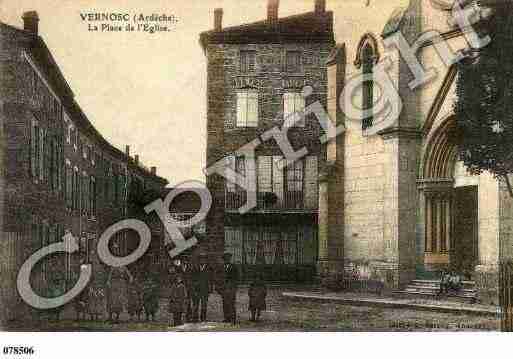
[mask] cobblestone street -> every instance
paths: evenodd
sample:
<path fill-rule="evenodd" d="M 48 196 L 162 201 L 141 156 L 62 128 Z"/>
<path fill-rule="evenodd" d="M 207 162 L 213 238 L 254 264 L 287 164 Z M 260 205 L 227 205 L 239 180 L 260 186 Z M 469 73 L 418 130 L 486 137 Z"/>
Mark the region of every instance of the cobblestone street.
<path fill-rule="evenodd" d="M 207 323 L 187 324 L 177 328 L 172 326 L 165 299 L 161 300 L 160 310 L 156 322 L 136 321 L 130 322 L 125 312 L 118 323 L 111 323 L 103 321 L 75 321 L 73 312 L 67 311 L 61 321 L 41 322 L 40 331 L 200 331 L 494 331 L 498 330 L 498 323 L 494 315 L 468 315 L 396 308 L 387 308 L 368 306 L 357 306 L 307 300 L 293 300 L 281 297 L 282 292 L 291 288 L 270 288 L 267 300 L 267 310 L 263 314 L 260 322 L 254 323 L 249 320 L 247 288 L 241 288 L 237 296 L 238 324 L 234 325 L 222 323 L 222 305 L 220 296 L 216 294 L 210 296 L 207 318 Z"/>

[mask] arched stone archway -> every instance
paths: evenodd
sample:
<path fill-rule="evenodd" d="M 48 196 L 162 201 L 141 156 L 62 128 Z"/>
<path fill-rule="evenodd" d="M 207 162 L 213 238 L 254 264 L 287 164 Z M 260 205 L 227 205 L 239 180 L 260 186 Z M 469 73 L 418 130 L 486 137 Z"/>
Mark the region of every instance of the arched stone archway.
<path fill-rule="evenodd" d="M 429 272 L 448 268 L 463 272 L 471 271 L 477 256 L 474 252 L 477 248 L 477 197 L 478 192 L 477 181 L 463 180 L 459 177 L 468 177 L 458 160 L 457 147 L 453 140 L 455 124 L 455 116 L 449 116 L 435 129 L 429 138 L 424 150 L 421 163 L 419 184 L 420 200 L 420 218 L 423 228 L 420 246 L 422 250 L 419 260 L 424 269 Z"/>

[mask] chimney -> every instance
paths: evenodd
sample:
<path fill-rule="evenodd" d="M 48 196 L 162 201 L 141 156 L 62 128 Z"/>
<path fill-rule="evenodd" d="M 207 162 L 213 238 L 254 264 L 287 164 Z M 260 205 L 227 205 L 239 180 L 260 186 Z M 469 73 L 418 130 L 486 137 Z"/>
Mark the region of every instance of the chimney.
<path fill-rule="evenodd" d="M 222 30 L 223 8 L 216 8 L 214 11 L 214 30 L 217 32 L 221 32 Z"/>
<path fill-rule="evenodd" d="M 157 167 L 153 166 L 151 168 L 151 173 L 152 175 L 156 175 L 157 173 Z"/>
<path fill-rule="evenodd" d="M 268 0 L 268 15 L 267 19 L 268 21 L 271 25 L 275 25 L 278 21 L 279 4 L 279 0 Z"/>
<path fill-rule="evenodd" d="M 315 12 L 317 15 L 322 14 L 324 14 L 326 11 L 326 0 L 315 0 Z"/>
<path fill-rule="evenodd" d="M 130 147 L 131 146 L 127 145 L 125 147 L 125 153 L 128 158 L 130 155 Z"/>
<path fill-rule="evenodd" d="M 134 158 L 134 160 L 136 165 L 139 165 L 139 155 L 135 155 Z"/>
<path fill-rule="evenodd" d="M 38 34 L 38 26 L 39 20 L 38 13 L 35 11 L 28 11 L 23 13 L 22 17 L 24 24 L 24 30 L 28 31 L 36 35 Z"/>

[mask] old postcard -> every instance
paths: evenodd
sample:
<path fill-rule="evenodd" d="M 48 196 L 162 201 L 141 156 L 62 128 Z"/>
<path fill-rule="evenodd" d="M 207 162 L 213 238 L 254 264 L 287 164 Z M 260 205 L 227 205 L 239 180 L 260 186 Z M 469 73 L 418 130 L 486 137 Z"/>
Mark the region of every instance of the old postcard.
<path fill-rule="evenodd" d="M 0 7 L 0 318 L 3 332 L 201 332 L 448 332 L 512 331 L 513 324 L 513 192 L 510 185 L 513 168 L 513 4 L 504 0 L 125 0 L 1 0 Z M 33 348 L 10 342 L 2 346 L 4 355 L 30 355 Z"/>

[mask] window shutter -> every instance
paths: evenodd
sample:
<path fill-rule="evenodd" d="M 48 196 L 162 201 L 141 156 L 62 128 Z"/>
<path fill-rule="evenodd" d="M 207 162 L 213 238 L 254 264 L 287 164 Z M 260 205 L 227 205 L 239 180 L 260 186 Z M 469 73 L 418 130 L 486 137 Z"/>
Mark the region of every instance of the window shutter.
<path fill-rule="evenodd" d="M 299 113 L 302 117 L 300 121 L 295 124 L 299 127 L 304 127 L 305 125 L 305 119 L 303 115 L 305 110 L 305 98 L 299 93 L 295 93 L 295 111 Z"/>
<path fill-rule="evenodd" d="M 247 119 L 247 94 L 245 93 L 238 93 L 237 96 L 237 127 L 246 127 Z"/>
<path fill-rule="evenodd" d="M 273 191 L 276 195 L 278 199 L 277 204 L 280 208 L 283 204 L 284 196 L 284 183 L 283 168 L 280 168 L 278 165 L 283 158 L 282 156 L 273 156 Z"/>
<path fill-rule="evenodd" d="M 283 118 L 285 122 L 284 123 L 288 120 L 290 116 L 294 111 L 294 105 L 293 98 L 291 93 L 286 93 L 283 95 L 284 107 L 284 111 Z"/>
<path fill-rule="evenodd" d="M 305 206 L 310 209 L 317 208 L 318 204 L 318 162 L 316 156 L 306 156 L 305 171 Z"/>
<path fill-rule="evenodd" d="M 43 180 L 44 162 L 44 132 L 42 128 L 40 128 L 39 135 L 39 156 L 38 154 L 39 160 L 39 177 L 41 181 Z"/>
<path fill-rule="evenodd" d="M 259 193 L 268 192 L 272 192 L 272 156 L 259 156 L 258 159 L 258 177 L 257 175 L 258 191 Z"/>
<path fill-rule="evenodd" d="M 225 170 L 226 186 L 228 192 L 234 193 L 236 190 L 235 182 L 235 178 L 232 179 L 232 178 L 228 176 L 227 170 L 229 169 L 231 170 L 235 170 L 235 156 L 231 155 L 226 157 L 228 162 L 228 168 Z"/>
<path fill-rule="evenodd" d="M 247 68 L 248 72 L 255 72 L 255 61 L 256 56 L 255 52 L 252 51 L 247 53 L 248 58 L 247 59 Z"/>
<path fill-rule="evenodd" d="M 36 140 L 36 125 L 33 121 L 31 125 L 30 144 L 30 159 L 31 173 L 32 177 L 36 177 L 36 150 L 37 152 L 36 145 L 37 141 Z"/>

